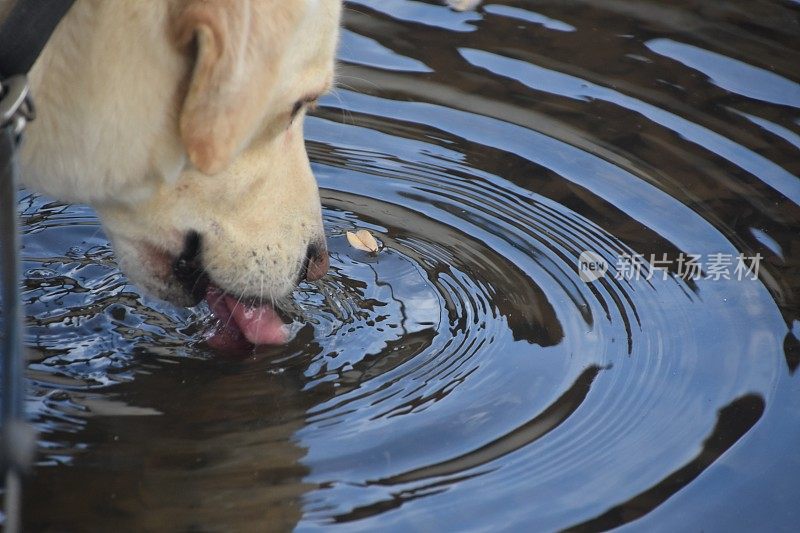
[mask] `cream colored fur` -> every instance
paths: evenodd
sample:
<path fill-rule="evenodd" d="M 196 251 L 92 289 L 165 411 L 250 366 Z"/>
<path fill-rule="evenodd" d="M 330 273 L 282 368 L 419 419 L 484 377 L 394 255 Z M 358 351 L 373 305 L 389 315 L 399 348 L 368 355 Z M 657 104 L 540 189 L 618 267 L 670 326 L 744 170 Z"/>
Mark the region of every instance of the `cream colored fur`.
<path fill-rule="evenodd" d="M 29 127 L 22 153 L 24 184 L 65 201 L 88 203 L 95 207 L 113 244 L 120 264 L 131 280 L 160 297 L 178 304 L 192 303 L 172 275 L 171 267 L 191 230 L 201 234 L 204 265 L 213 281 L 227 292 L 271 299 L 282 298 L 293 289 L 309 244 L 324 242 L 319 196 L 304 147 L 302 111 L 291 121 L 290 113 L 296 101 L 328 91 L 332 84 L 341 0 L 78 0 L 54 34 L 29 77 L 39 116 Z"/>

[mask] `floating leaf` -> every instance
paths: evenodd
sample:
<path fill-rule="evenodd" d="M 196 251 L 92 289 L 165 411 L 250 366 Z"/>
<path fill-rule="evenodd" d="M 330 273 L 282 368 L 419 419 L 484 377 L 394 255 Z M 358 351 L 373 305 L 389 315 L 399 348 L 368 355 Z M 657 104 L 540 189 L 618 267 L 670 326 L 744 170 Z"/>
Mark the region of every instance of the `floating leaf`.
<path fill-rule="evenodd" d="M 369 231 L 363 229 L 354 233 L 350 231 L 346 232 L 347 239 L 350 245 L 356 249 L 375 254 L 380 250 L 376 240 Z"/>
<path fill-rule="evenodd" d="M 459 11 L 469 11 L 473 10 L 478 7 L 482 0 L 447 0 L 447 4 L 454 10 Z"/>

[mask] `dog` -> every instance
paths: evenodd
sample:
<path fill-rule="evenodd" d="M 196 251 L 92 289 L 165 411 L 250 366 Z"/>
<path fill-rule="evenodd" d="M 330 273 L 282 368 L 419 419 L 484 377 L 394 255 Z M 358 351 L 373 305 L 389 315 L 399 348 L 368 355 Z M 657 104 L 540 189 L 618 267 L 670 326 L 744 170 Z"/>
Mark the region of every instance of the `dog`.
<path fill-rule="evenodd" d="M 334 85 L 335 56 L 342 6 L 340 0 L 78 0 L 60 23 L 28 77 L 39 115 L 29 127 L 20 153 L 23 185 L 64 201 L 90 204 L 95 209 L 115 251 L 119 265 L 131 281 L 157 297 L 179 306 L 192 306 L 207 298 L 213 312 L 229 327 L 226 335 L 255 344 L 275 344 L 287 341 L 286 328 L 271 304 L 288 296 L 299 281 L 320 279 L 329 267 L 318 189 L 304 146 L 303 125 L 304 112 Z"/>

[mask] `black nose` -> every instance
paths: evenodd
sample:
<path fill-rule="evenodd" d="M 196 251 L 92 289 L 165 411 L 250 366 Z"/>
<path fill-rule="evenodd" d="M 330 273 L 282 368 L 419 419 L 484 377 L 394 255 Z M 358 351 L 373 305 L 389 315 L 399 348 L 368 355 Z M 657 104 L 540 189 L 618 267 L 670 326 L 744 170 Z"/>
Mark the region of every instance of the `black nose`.
<path fill-rule="evenodd" d="M 176 260 L 173 265 L 173 274 L 184 290 L 193 297 L 196 302 L 201 301 L 204 297 L 209 281 L 202 265 L 202 247 L 201 236 L 196 232 L 192 231 L 187 234 L 182 253 Z"/>
<path fill-rule="evenodd" d="M 303 270 L 300 277 L 310 281 L 321 279 L 327 272 L 329 268 L 329 258 L 327 248 L 324 242 L 321 244 L 310 244 L 307 249 Z"/>

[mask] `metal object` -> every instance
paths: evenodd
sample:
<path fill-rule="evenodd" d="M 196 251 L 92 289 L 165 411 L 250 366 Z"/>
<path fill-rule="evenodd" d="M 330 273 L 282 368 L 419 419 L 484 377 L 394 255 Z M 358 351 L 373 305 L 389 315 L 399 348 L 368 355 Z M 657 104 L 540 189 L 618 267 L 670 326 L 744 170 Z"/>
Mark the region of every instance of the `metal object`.
<path fill-rule="evenodd" d="M 20 290 L 21 270 L 19 259 L 20 242 L 16 200 L 18 181 L 18 172 L 15 153 L 25 127 L 36 115 L 30 98 L 26 75 L 30 70 L 59 23 L 73 5 L 74 0 L 16 0 L 0 22 L 0 72 L 7 77 L 0 76 L 0 289 L 2 293 L 1 317 L 3 324 L 3 337 L 0 345 L 2 390 L 0 394 L 2 401 L 2 432 L 0 436 L 2 447 L 2 467 L 5 471 L 4 531 L 10 532 L 20 531 L 20 512 L 22 496 L 22 476 L 31 463 L 35 446 L 35 433 L 25 419 L 25 359 L 22 340 L 23 327 Z"/>
<path fill-rule="evenodd" d="M 2 422 L 2 458 L 5 471 L 5 499 L 4 503 L 5 531 L 14 532 L 20 529 L 21 479 L 31 462 L 34 449 L 35 433 L 25 420 L 25 358 L 22 339 L 23 326 L 20 287 L 21 271 L 19 258 L 20 236 L 16 201 L 18 174 L 15 152 L 25 125 L 32 116 L 33 108 L 28 98 L 28 88 L 25 76 L 14 76 L 2 82 L 0 98 L 0 291 L 3 300 L 0 309 L 3 326 L 3 335 L 0 347 L 2 377 L 1 406 Z"/>
<path fill-rule="evenodd" d="M 20 135 L 26 124 L 35 118 L 35 111 L 32 102 L 29 97 L 29 89 L 26 75 L 16 75 L 0 82 L 0 123 L 0 127 L 4 128 L 12 124 L 15 135 Z"/>

